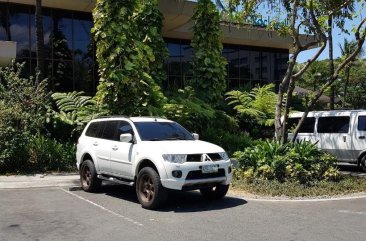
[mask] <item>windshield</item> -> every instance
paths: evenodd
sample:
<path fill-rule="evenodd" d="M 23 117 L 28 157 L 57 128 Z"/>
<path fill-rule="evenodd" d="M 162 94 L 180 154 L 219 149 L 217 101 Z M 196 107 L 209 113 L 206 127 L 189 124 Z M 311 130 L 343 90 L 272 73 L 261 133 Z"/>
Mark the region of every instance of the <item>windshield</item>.
<path fill-rule="evenodd" d="M 192 136 L 188 131 L 178 124 L 174 122 L 135 122 L 135 125 L 142 141 L 154 141 L 175 140 L 194 140 Z"/>

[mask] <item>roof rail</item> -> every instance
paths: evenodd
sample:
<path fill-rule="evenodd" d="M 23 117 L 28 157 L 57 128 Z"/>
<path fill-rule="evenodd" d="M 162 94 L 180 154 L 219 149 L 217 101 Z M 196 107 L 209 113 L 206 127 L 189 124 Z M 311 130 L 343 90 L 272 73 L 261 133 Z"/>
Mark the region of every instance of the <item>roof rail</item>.
<path fill-rule="evenodd" d="M 131 118 L 129 116 L 123 115 L 113 115 L 109 116 L 100 116 L 95 119 L 110 118 Z"/>

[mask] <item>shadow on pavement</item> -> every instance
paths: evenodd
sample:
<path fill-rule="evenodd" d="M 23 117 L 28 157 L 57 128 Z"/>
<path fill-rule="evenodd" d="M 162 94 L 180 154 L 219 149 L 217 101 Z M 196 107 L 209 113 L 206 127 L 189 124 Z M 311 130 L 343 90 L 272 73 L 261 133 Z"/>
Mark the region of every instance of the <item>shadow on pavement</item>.
<path fill-rule="evenodd" d="M 365 177 L 366 179 L 366 172 L 363 172 L 357 165 L 347 164 L 338 164 L 338 166 L 341 172 L 345 174 L 347 174 L 352 176 L 356 176 Z"/>
<path fill-rule="evenodd" d="M 239 198 L 226 196 L 225 198 L 219 200 L 211 201 L 204 199 L 198 191 L 183 192 L 179 191 L 170 191 L 168 199 L 164 206 L 156 211 L 169 212 L 199 212 L 206 211 L 227 209 L 246 204 L 248 202 L 244 200 Z M 135 192 L 135 188 L 129 186 L 110 184 L 104 184 L 101 189 L 100 193 L 104 194 L 108 196 L 125 200 L 131 202 L 135 203 L 139 203 Z"/>

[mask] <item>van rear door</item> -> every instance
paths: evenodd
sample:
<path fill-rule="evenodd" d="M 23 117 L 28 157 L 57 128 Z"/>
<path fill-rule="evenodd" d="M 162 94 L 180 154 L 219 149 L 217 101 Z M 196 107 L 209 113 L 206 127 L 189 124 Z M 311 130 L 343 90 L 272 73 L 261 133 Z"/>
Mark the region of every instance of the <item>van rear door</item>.
<path fill-rule="evenodd" d="M 355 116 L 354 126 L 354 130 L 352 131 L 353 147 L 353 157 L 356 162 L 358 158 L 361 153 L 366 150 L 366 112 L 362 112 Z"/>

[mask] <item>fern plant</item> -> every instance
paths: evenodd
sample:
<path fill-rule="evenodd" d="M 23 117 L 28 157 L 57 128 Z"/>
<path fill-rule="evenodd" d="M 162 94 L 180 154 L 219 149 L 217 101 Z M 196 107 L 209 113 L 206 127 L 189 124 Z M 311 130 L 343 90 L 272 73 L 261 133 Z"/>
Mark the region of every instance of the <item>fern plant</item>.
<path fill-rule="evenodd" d="M 258 86 L 254 88 L 249 92 L 236 90 L 226 93 L 226 99 L 229 105 L 234 105 L 233 109 L 242 117 L 248 117 L 253 118 L 261 125 L 272 126 L 274 123 L 274 116 L 276 101 L 276 95 L 274 92 L 274 85 L 272 84 L 261 86 L 263 87 Z"/>
<path fill-rule="evenodd" d="M 83 92 L 75 92 L 61 93 L 56 93 L 52 94 L 52 98 L 55 102 L 57 106 L 58 111 L 51 111 L 51 115 L 53 118 L 54 126 L 58 120 L 68 125 L 73 126 L 72 135 L 82 130 L 86 123 L 95 118 L 102 115 L 106 115 L 107 111 L 103 107 L 99 106 L 93 98 L 89 96 L 85 96 Z"/>

